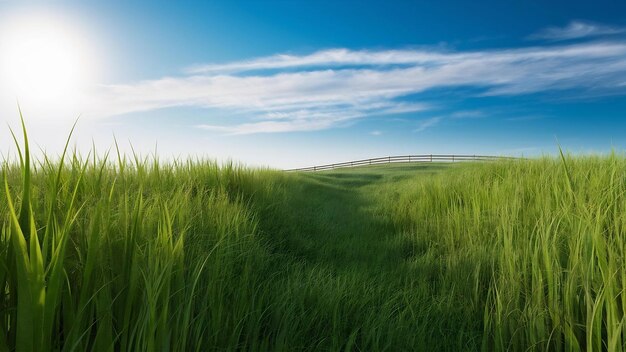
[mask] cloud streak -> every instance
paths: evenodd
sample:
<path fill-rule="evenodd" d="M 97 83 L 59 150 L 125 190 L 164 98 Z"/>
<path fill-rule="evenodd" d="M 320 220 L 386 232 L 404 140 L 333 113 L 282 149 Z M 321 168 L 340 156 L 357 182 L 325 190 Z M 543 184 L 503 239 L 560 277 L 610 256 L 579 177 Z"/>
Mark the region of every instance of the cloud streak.
<path fill-rule="evenodd" d="M 564 94 L 623 90 L 623 85 L 626 80 L 626 42 L 613 40 L 495 50 L 471 51 L 445 51 L 429 49 L 381 50 L 376 51 L 340 49 L 323 50 L 306 55 L 278 55 L 237 62 L 196 66 L 180 77 L 170 77 L 133 83 L 103 86 L 98 97 L 91 105 L 93 114 L 104 116 L 182 106 L 215 109 L 246 114 L 250 118 L 243 123 L 218 125 L 200 124 L 198 128 L 230 134 L 241 134 L 318 130 L 349 124 L 368 116 L 418 112 L 437 109 L 436 102 L 420 99 L 421 93 L 444 88 L 471 88 L 477 91 L 475 95 L 500 96 L 560 91 Z M 425 129 L 440 121 L 432 121 Z"/>
<path fill-rule="evenodd" d="M 414 129 L 414 132 L 422 132 L 428 129 L 437 125 L 442 121 L 442 117 L 433 117 L 431 118 L 425 119 L 418 122 L 418 125 L 416 129 Z"/>
<path fill-rule="evenodd" d="M 550 27 L 543 30 L 530 36 L 529 39 L 542 39 L 555 41 L 577 39 L 581 38 L 602 36 L 620 34 L 626 32 L 626 28 L 623 27 L 609 26 L 582 21 L 573 21 L 564 27 Z"/>

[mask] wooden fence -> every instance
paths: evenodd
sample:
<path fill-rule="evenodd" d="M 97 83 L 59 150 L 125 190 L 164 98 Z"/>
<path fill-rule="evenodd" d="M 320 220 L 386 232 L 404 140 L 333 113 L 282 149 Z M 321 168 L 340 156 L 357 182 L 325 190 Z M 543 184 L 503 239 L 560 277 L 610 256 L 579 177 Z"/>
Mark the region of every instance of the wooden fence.
<path fill-rule="evenodd" d="M 504 160 L 519 159 L 514 157 L 498 156 L 470 155 L 456 155 L 431 154 L 427 155 L 414 155 L 392 156 L 358 160 L 346 162 L 330 164 L 301 168 L 289 169 L 284 171 L 297 171 L 304 172 L 330 170 L 338 168 L 383 164 L 394 163 L 430 162 L 452 162 L 475 161 L 485 161 Z"/>

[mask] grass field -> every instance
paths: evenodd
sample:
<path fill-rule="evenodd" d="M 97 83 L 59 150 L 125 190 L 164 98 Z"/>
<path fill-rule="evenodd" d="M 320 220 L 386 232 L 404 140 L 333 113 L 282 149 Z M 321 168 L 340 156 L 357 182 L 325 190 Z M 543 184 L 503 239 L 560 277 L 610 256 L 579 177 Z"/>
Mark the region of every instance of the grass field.
<path fill-rule="evenodd" d="M 300 174 L 197 161 L 162 163 L 153 158 L 67 154 L 63 159 L 31 161 L 25 144 L 21 162 L 6 162 L 2 171 L 5 185 L 1 199 L 2 229 L 0 243 L 0 351 L 93 351 L 326 350 L 334 351 L 483 350 L 623 351 L 626 346 L 626 269 L 626 158 L 620 155 L 465 164 L 404 164 Z"/>

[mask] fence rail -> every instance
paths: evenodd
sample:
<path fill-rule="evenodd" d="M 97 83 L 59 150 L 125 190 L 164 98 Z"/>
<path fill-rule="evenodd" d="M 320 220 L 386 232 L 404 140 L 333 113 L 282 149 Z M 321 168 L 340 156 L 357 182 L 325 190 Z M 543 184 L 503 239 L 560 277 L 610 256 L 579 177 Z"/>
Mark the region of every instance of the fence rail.
<path fill-rule="evenodd" d="M 468 155 L 438 154 L 429 154 L 427 155 L 411 155 L 391 156 L 368 159 L 364 159 L 346 162 L 322 165 L 302 168 L 299 168 L 284 170 L 292 172 L 299 171 L 304 172 L 330 170 L 338 168 L 372 165 L 394 163 L 423 162 L 452 162 L 475 161 L 513 160 L 519 158 L 503 156 Z"/>

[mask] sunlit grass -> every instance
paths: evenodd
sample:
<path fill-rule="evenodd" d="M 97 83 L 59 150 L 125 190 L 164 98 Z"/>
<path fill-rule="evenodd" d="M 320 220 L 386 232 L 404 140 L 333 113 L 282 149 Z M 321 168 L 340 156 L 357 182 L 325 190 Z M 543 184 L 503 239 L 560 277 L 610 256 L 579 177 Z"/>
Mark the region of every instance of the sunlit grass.
<path fill-rule="evenodd" d="M 0 351 L 93 350 L 97 351 L 318 350 L 503 350 L 622 351 L 626 346 L 626 296 L 623 291 L 626 284 L 626 159 L 621 155 L 485 163 L 409 165 L 338 170 L 313 174 L 291 174 L 199 160 L 162 162 L 156 157 L 126 156 L 118 152 L 84 155 L 65 151 L 61 156 L 32 160 L 24 130 L 17 161 L 4 161 L 2 172 L 0 259 Z"/>
<path fill-rule="evenodd" d="M 5 192 L 0 206 L 3 216 L 0 256 L 0 285 L 3 289 L 0 312 L 0 348 L 21 351 L 41 351 L 60 348 L 72 350 L 155 350 L 159 348 L 185 350 L 209 346 L 226 346 L 237 343 L 246 326 L 241 325 L 247 315 L 260 308 L 252 306 L 258 282 L 248 276 L 256 257 L 263 255 L 255 235 L 256 222 L 237 189 L 249 187 L 246 182 L 255 182 L 256 191 L 271 190 L 271 172 L 245 170 L 236 166 L 221 167 L 211 162 L 180 162 L 165 165 L 154 159 L 133 158 L 131 163 L 120 154 L 116 163 L 93 156 L 82 158 L 76 153 L 53 163 L 48 159 L 31 166 L 28 145 L 26 140 L 20 154 L 20 164 L 4 164 L 3 171 Z"/>
<path fill-rule="evenodd" d="M 425 267 L 437 270 L 436 281 L 442 296 L 460 294 L 464 303 L 476 308 L 475 312 L 482 311 L 482 349 L 487 350 L 516 350 L 621 351 L 625 349 L 626 283 L 626 158 L 613 154 L 605 157 L 565 157 L 561 160 L 547 159 L 474 165 L 428 179 L 411 179 L 379 190 L 382 207 L 400 232 L 404 233 L 420 253 L 405 263 L 415 269 L 417 276 Z M 397 197 L 386 197 L 392 191 L 398 192 Z"/>

